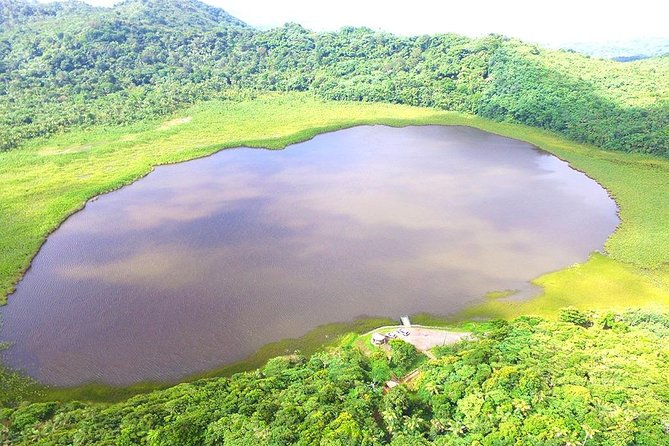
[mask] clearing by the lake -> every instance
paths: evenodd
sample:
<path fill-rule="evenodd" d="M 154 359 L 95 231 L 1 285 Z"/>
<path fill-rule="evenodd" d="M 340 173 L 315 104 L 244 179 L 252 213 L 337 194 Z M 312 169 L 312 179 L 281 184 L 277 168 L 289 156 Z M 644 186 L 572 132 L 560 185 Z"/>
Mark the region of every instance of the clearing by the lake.
<path fill-rule="evenodd" d="M 413 345 L 420 351 L 425 353 L 435 347 L 453 344 L 463 340 L 471 339 L 472 333 L 453 331 L 437 327 L 429 327 L 413 325 L 408 327 L 403 326 L 391 327 L 382 327 L 372 331 L 365 336 L 369 336 L 371 340 L 384 339 L 383 343 L 388 342 L 392 339 L 400 339 Z"/>

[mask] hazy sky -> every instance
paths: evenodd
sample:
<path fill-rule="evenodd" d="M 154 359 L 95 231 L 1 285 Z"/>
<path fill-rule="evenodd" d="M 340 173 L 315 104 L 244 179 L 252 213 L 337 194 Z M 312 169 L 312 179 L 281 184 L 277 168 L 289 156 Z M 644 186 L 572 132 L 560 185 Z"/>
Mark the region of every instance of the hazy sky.
<path fill-rule="evenodd" d="M 279 26 L 289 21 L 297 22 L 312 30 L 335 30 L 345 25 L 366 26 L 399 34 L 419 34 L 441 32 L 455 32 L 470 35 L 478 35 L 494 32 L 538 42 L 551 43 L 582 41 L 617 41 L 643 37 L 669 37 L 669 0 L 604 1 L 574 0 L 549 1 L 533 0 L 421 0 L 403 1 L 381 0 L 342 0 L 321 2 L 317 1 L 295 0 L 270 1 L 264 0 L 205 0 L 205 2 L 221 7 L 233 15 L 254 26 L 263 28 Z M 117 2 L 113 0 L 87 0 L 90 4 L 109 5 Z"/>

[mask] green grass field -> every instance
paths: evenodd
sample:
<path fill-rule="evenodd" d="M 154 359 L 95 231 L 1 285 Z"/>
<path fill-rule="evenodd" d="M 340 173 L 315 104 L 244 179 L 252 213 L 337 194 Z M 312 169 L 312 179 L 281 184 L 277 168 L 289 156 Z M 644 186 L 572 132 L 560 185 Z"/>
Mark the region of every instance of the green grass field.
<path fill-rule="evenodd" d="M 494 297 L 451 318 L 447 321 L 497 317 L 509 318 L 524 314 L 555 317 L 560 307 L 571 306 L 587 309 L 653 308 L 669 309 L 669 195 L 669 161 L 647 156 L 607 152 L 564 140 L 549 133 L 520 125 L 494 122 L 471 116 L 422 108 L 370 103 L 326 102 L 305 94 L 268 94 L 241 102 L 221 101 L 203 103 L 185 110 L 163 121 L 145 122 L 125 127 L 88 129 L 33 141 L 20 149 L 0 154 L 0 299 L 11 291 L 48 235 L 90 198 L 130 183 L 147 174 L 157 165 L 184 161 L 210 154 L 227 147 L 248 146 L 278 149 L 324 132 L 363 124 L 381 124 L 397 126 L 434 124 L 471 126 L 502 135 L 527 141 L 562 158 L 606 187 L 619 205 L 622 223 L 606 244 L 607 255 L 594 254 L 588 262 L 537 278 L 534 282 L 544 288 L 544 295 L 530 300 L 518 302 L 493 293 Z M 282 354 L 288 349 L 297 348 L 309 352 L 324 345 L 322 333 L 327 332 L 330 340 L 352 327 L 345 324 L 322 327 L 301 339 L 271 344 L 244 362 L 212 372 L 200 377 L 225 375 L 259 366 L 270 357 Z M 118 390 L 107 386 L 87 386 L 76 389 L 53 389 L 42 396 L 48 399 L 82 399 L 114 400 L 162 386 L 148 383 Z M 434 325 L 446 321 L 422 314 L 415 322 Z M 359 322 L 355 328 L 370 328 L 367 323 Z"/>

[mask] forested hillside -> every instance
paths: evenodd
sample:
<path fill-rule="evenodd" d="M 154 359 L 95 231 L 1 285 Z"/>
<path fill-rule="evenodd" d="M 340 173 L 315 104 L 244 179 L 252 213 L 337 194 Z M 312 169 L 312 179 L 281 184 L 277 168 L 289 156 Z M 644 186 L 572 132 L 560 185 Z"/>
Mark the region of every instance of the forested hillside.
<path fill-rule="evenodd" d="M 393 341 L 389 359 L 380 349 L 364 354 L 355 343 L 307 358 L 297 355 L 272 359 L 260 370 L 225 378 L 184 384 L 111 405 L 49 402 L 22 406 L 16 410 L 0 411 L 0 439 L 13 444 L 156 444 L 187 445 L 325 444 L 460 445 L 538 444 L 545 445 L 669 445 L 669 385 L 665 371 L 669 364 L 669 320 L 666 316 L 636 312 L 616 316 L 610 313 L 593 319 L 572 309 L 562 313 L 562 322 L 548 322 L 534 317 L 480 325 L 476 340 L 436 349 L 436 359 L 428 360 L 402 341 Z M 391 376 L 402 376 L 418 364 L 419 372 L 412 380 L 389 391 L 383 385 Z"/>
<path fill-rule="evenodd" d="M 606 149 L 669 155 L 669 57 L 626 63 L 598 60 L 564 51 L 551 51 L 496 35 L 475 39 L 451 34 L 413 37 L 400 37 L 363 28 L 344 28 L 338 32 L 314 33 L 292 23 L 270 31 L 255 30 L 221 10 L 193 0 L 128 0 L 112 8 L 95 8 L 74 1 L 59 5 L 43 5 L 22 0 L 0 0 L 3 21 L 0 25 L 0 150 L 11 150 L 31 138 L 91 124 L 123 124 L 167 114 L 187 104 L 216 97 L 233 97 L 239 89 L 290 91 L 308 90 L 326 99 L 392 102 L 468 112 L 495 119 L 515 121 L 556 131 L 578 141 L 592 143 Z"/>

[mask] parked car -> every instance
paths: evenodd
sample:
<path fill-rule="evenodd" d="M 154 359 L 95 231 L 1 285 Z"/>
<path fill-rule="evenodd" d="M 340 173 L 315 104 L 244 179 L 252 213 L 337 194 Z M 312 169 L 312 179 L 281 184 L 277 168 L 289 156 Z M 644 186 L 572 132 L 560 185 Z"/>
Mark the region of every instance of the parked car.
<path fill-rule="evenodd" d="M 403 328 L 401 328 L 396 331 L 403 336 L 407 336 L 411 333 L 409 331 Z"/>

